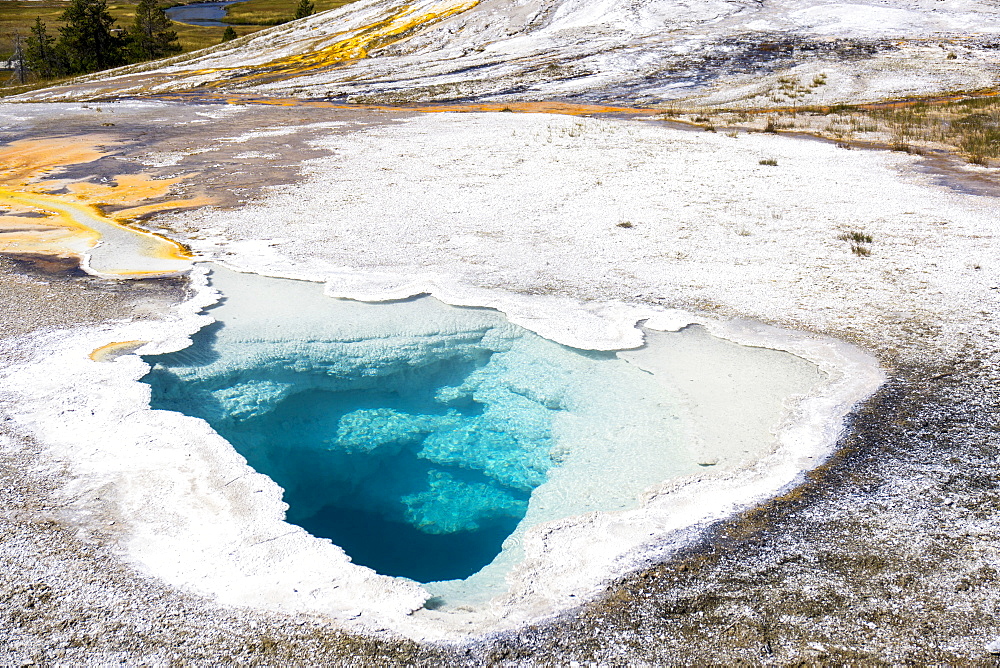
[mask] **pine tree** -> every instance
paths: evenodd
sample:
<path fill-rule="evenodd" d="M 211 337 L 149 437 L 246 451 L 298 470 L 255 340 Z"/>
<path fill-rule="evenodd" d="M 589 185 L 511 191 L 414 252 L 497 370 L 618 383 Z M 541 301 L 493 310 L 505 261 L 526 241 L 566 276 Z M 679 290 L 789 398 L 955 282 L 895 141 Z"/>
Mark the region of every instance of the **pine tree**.
<path fill-rule="evenodd" d="M 71 0 L 70 5 L 59 18 L 66 24 L 60 28 L 59 46 L 65 53 L 69 73 L 84 73 L 106 69 L 124 64 L 124 50 L 125 40 L 115 33 L 115 19 L 108 13 L 106 0 Z"/>
<path fill-rule="evenodd" d="M 136 7 L 135 18 L 127 36 L 129 61 L 137 62 L 161 58 L 181 52 L 181 47 L 177 40 L 177 34 L 172 28 L 172 23 L 163 10 L 157 4 L 156 0 L 141 0 Z"/>
<path fill-rule="evenodd" d="M 222 35 L 221 43 L 227 42 L 237 38 L 237 34 L 232 26 L 227 26 Z"/>
<path fill-rule="evenodd" d="M 294 18 L 299 19 L 309 16 L 314 13 L 314 3 L 309 0 L 300 0 L 297 6 Z"/>
<path fill-rule="evenodd" d="M 45 26 L 40 17 L 36 17 L 36 21 L 31 28 L 27 38 L 24 53 L 26 66 L 38 76 L 45 79 L 55 77 L 62 73 L 63 69 L 60 56 L 53 37 L 48 34 Z"/>

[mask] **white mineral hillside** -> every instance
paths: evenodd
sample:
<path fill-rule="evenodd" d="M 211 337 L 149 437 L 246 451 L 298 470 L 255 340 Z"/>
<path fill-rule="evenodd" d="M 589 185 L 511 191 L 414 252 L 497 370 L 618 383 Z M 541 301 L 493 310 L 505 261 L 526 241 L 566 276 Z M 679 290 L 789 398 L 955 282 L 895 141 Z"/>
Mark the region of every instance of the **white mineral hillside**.
<path fill-rule="evenodd" d="M 475 99 L 501 101 L 552 99 L 649 105 L 659 104 L 777 106 L 867 101 L 948 91 L 994 87 L 1000 63 L 1000 6 L 982 0 L 913 0 L 834 2 L 819 0 L 701 0 L 633 0 L 629 2 L 558 0 L 362 0 L 342 8 L 264 31 L 211 50 L 177 58 L 166 65 L 126 69 L 90 78 L 73 88 L 30 94 L 33 99 L 75 99 L 183 91 L 238 93 L 382 103 Z"/>

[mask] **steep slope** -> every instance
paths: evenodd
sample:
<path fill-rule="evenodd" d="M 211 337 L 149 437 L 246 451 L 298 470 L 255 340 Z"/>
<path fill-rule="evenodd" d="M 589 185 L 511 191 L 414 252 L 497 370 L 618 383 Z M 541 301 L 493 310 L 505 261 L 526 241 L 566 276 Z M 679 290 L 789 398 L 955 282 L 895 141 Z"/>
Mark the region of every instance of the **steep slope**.
<path fill-rule="evenodd" d="M 212 49 L 151 66 L 118 70 L 84 80 L 75 85 L 31 94 L 30 99 L 77 99 L 187 92 L 203 95 L 256 95 L 389 104 L 435 101 L 540 100 L 651 105 L 665 103 L 770 106 L 864 101 L 953 90 L 984 89 L 995 85 L 1000 66 L 1000 7 L 985 0 L 916 0 L 833 2 L 818 0 L 645 0 L 585 2 L 578 0 L 363 0 L 343 8 L 274 28 Z"/>

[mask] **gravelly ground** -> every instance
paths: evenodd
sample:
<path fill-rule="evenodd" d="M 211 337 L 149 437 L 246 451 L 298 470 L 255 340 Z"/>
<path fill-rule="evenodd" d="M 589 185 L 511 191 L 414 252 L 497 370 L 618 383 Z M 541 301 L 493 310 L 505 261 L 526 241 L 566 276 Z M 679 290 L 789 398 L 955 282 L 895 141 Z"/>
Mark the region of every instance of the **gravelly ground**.
<path fill-rule="evenodd" d="M 907 366 L 896 366 L 887 385 L 859 409 L 840 454 L 798 490 L 757 510 L 712 528 L 701 545 L 675 559 L 620 581 L 601 599 L 554 621 L 455 648 L 422 646 L 406 641 L 349 636 L 317 619 L 226 608 L 137 572 L 116 553 L 113 534 L 87 532 L 49 496 L 58 483 L 33 471 L 34 444 L 8 433 L 0 416 L 0 665 L 215 665 L 562 665 L 592 661 L 605 665 L 1000 665 L 985 646 L 999 637 L 1000 501 L 1000 353 L 993 311 L 978 314 L 980 341 L 925 366 L 909 354 Z M 181 281 L 108 282 L 66 270 L 48 275 L 26 264 L 0 259 L 0 338 L 111 318 L 151 317 L 185 293 Z M 143 166 L 162 160 L 162 168 L 183 170 L 200 159 L 188 151 L 195 140 L 165 132 Z M 227 189 L 238 151 L 273 149 L 262 135 L 227 148 L 208 189 Z M 302 145 L 272 159 L 280 173 L 313 149 Z M 909 336 L 910 350 L 933 337 L 934 322 Z M 74 123 L 82 127 L 111 113 L 80 110 Z M 231 129 L 234 135 L 261 122 L 249 116 Z M 260 185 L 254 182 L 234 199 L 252 199 Z M 131 126 L 116 117 L 122 136 Z M 302 121 L 320 120 L 310 112 Z"/>
<path fill-rule="evenodd" d="M 685 557 L 624 580 L 602 600 L 558 623 L 478 646 L 475 656 L 482 663 L 533 664 L 541 659 L 599 661 L 601 665 L 675 664 L 856 665 L 998 665 L 985 646 L 996 638 L 998 615 L 997 551 L 1000 541 L 997 519 L 1000 435 L 996 417 L 997 367 L 987 368 L 972 359 L 957 360 L 954 369 L 902 369 L 857 413 L 853 431 L 836 459 L 813 475 L 810 483 L 763 508 L 715 528 L 714 536 Z"/>
<path fill-rule="evenodd" d="M 997 583 L 1000 426 L 995 408 L 1000 402 L 1000 372 L 995 354 L 969 348 L 945 366 L 898 368 L 884 388 L 859 409 L 841 453 L 798 490 L 757 510 L 714 527 L 702 544 L 677 559 L 621 581 L 602 599 L 555 621 L 457 648 L 422 647 L 410 642 L 352 637 L 314 619 L 223 608 L 139 574 L 115 555 L 110 536 L 83 532 L 48 499 L 49 482 L 31 471 L 32 443 L 9 441 L 0 461 L 0 639 L 0 665 L 151 665 L 236 663 L 250 665 L 562 665 L 595 661 L 602 665 L 998 665 L 985 646 L 996 637 L 1000 590 Z M 5 303 L 4 338 L 44 327 L 148 313 L 150 306 L 181 296 L 183 284 L 165 281 L 120 285 L 87 277 L 48 276 L 4 260 L 0 275 L 3 294 L 20 296 Z"/>

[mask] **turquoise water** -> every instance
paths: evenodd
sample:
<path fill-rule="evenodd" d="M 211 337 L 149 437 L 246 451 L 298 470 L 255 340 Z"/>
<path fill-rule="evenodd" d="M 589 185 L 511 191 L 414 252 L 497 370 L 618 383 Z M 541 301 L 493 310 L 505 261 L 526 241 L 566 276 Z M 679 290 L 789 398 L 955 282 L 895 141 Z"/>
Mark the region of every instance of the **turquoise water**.
<path fill-rule="evenodd" d="M 218 324 L 195 334 L 192 346 L 178 353 L 146 357 L 154 367 L 144 380 L 152 387 L 152 407 L 205 418 L 255 469 L 268 475 L 285 490 L 288 520 L 343 547 L 356 561 L 387 575 L 402 576 L 424 582 L 468 577 L 491 561 L 525 513 L 531 491 L 543 481 L 551 465 L 550 413 L 559 405 L 545 405 L 509 391 L 487 368 L 496 352 L 477 337 L 418 359 L 407 359 L 405 354 L 358 350 L 360 342 L 342 341 L 337 354 L 346 362 L 317 368 L 303 355 L 201 375 L 191 372 L 218 358 Z M 235 411 L 234 390 L 268 400 L 266 409 Z M 247 361 L 264 362 L 264 355 L 247 346 Z M 276 386 L 283 388 L 279 395 L 269 394 Z"/>
<path fill-rule="evenodd" d="M 621 353 L 576 350 L 554 343 L 509 322 L 502 313 L 489 309 L 452 307 L 428 297 L 374 304 L 328 298 L 319 284 L 258 276 L 214 268 L 209 279 L 224 297 L 207 312 L 217 321 L 194 335 L 190 346 L 175 353 L 143 357 L 152 367 L 143 380 L 151 386 L 151 407 L 203 418 L 259 471 L 283 488 L 287 520 L 342 547 L 353 561 L 383 574 L 416 579 L 446 606 L 475 605 L 505 590 L 507 574 L 523 559 L 522 541 L 531 527 L 569 517 L 635 508 L 646 491 L 674 478 L 749 460 L 768 452 L 787 397 L 807 392 L 818 379 L 816 367 L 787 353 L 739 346 L 694 327 L 674 333 L 648 333 L 648 346 Z"/>
<path fill-rule="evenodd" d="M 144 357 L 153 367 L 143 380 L 152 388 L 151 407 L 203 418 L 258 470 L 283 487 L 288 521 L 341 546 L 357 562 L 382 573 L 425 582 L 465 578 L 489 564 L 525 515 L 532 491 L 545 481 L 553 462 L 552 418 L 565 409 L 560 398 L 570 378 L 550 356 L 591 357 L 554 344 L 511 324 L 495 310 L 454 308 L 428 298 L 389 304 L 367 304 L 323 297 L 320 285 L 236 274 L 219 269 L 212 276 L 226 297 L 208 312 L 219 319 L 193 336 L 190 347 L 175 353 Z"/>

